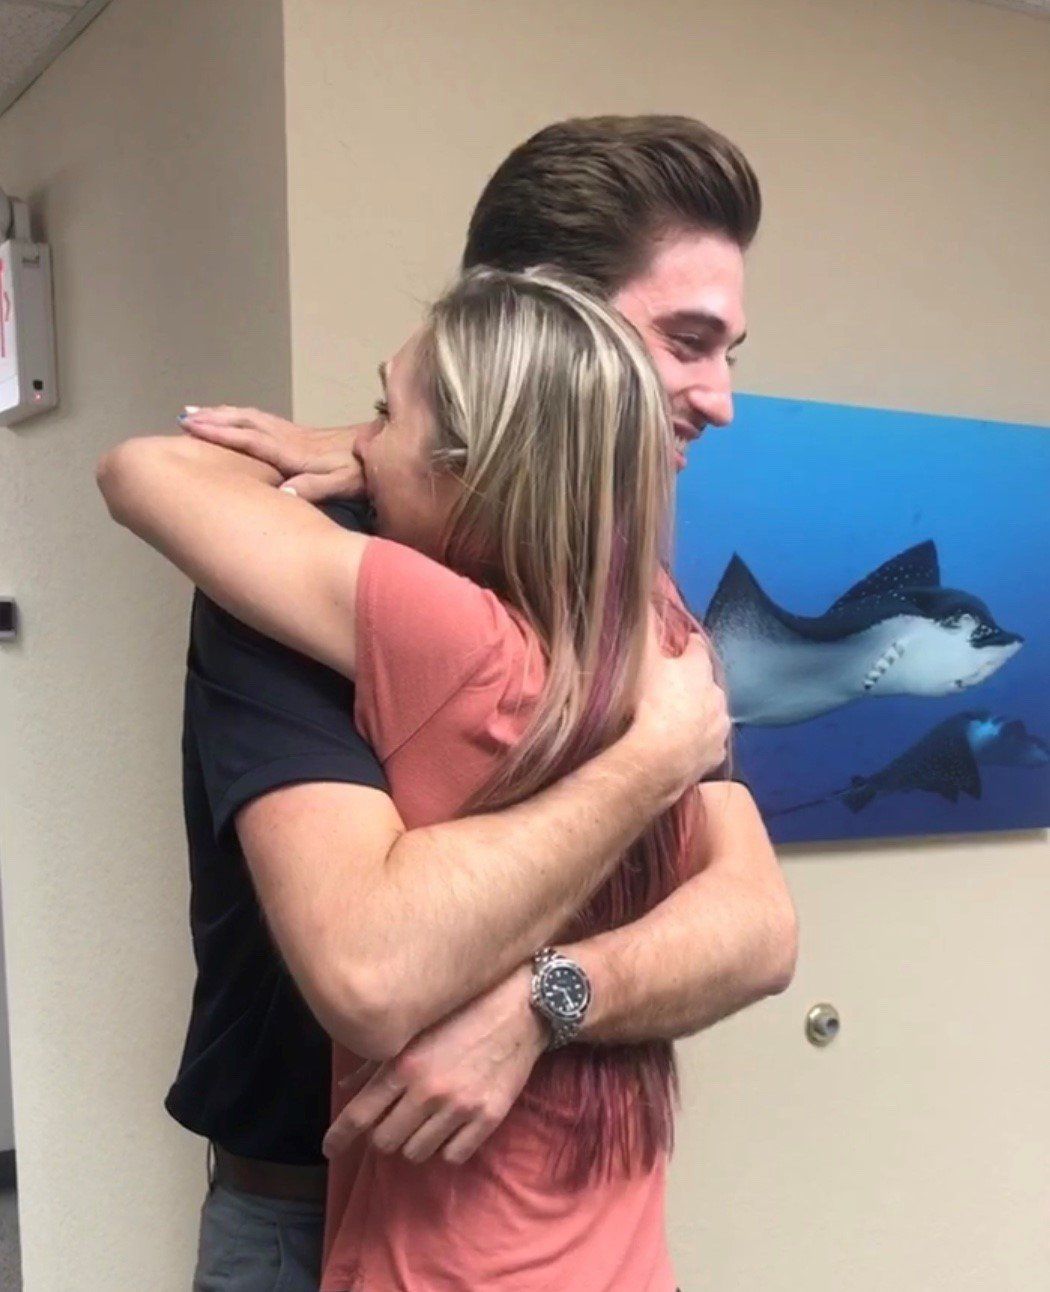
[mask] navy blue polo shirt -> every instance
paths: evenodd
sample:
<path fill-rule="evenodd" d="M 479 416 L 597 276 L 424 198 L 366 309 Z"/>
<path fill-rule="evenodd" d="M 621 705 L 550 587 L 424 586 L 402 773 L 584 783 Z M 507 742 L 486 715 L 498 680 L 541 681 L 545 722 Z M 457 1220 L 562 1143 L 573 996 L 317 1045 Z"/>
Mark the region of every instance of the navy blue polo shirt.
<path fill-rule="evenodd" d="M 238 809 L 267 791 L 296 782 L 337 781 L 387 789 L 377 758 L 353 727 L 353 685 L 347 679 L 241 624 L 198 591 L 193 604 L 185 697 L 183 744 L 184 800 L 191 882 L 190 920 L 197 975 L 184 1054 L 164 1106 L 180 1124 L 236 1153 L 270 1161 L 300 1164 L 323 1162 L 320 1144 L 329 1123 L 330 1041 L 305 1004 L 271 939 L 233 823 Z M 367 532 L 365 512 L 355 503 L 335 502 L 322 505 L 323 512 L 348 529 Z"/>

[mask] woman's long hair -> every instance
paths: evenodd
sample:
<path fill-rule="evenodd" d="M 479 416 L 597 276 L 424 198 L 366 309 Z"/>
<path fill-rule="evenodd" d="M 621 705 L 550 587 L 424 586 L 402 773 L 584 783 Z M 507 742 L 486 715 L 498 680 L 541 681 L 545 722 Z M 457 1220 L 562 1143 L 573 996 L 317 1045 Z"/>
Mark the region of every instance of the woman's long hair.
<path fill-rule="evenodd" d="M 437 422 L 436 464 L 457 474 L 465 487 L 445 537 L 444 559 L 450 566 L 490 587 L 524 616 L 542 642 L 547 664 L 545 685 L 521 739 L 465 810 L 493 809 L 526 799 L 577 767 L 623 734 L 634 715 L 654 608 L 663 629 L 684 644 L 686 627 L 668 594 L 673 492 L 673 433 L 664 391 L 644 345 L 629 323 L 563 274 L 543 268 L 520 273 L 480 269 L 466 274 L 431 310 L 418 349 L 418 375 Z M 563 1164 L 573 1181 L 654 1164 L 658 1152 L 671 1146 L 676 1076 L 669 1042 L 611 1046 L 574 1046 L 543 1058 L 528 1089 L 550 1109 L 569 1106 L 574 1113 Z M 664 899 L 686 877 L 698 797 L 692 793 L 651 824 L 565 932 L 575 938 L 633 921 Z"/>

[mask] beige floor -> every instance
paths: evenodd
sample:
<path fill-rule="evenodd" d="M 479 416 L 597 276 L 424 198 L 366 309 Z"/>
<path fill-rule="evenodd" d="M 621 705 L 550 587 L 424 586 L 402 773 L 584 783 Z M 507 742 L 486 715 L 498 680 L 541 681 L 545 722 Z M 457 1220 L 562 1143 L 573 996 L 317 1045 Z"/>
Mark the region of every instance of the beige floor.
<path fill-rule="evenodd" d="M 21 1276 L 16 1194 L 13 1189 L 0 1192 L 0 1292 L 21 1292 Z"/>

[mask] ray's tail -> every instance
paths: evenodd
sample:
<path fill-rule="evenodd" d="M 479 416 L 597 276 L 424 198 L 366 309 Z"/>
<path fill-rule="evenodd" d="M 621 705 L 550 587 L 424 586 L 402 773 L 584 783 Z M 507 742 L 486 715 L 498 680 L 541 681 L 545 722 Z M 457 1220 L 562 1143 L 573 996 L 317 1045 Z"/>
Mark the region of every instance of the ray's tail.
<path fill-rule="evenodd" d="M 782 817 L 838 799 L 854 813 L 859 812 L 874 799 L 878 791 L 864 777 L 854 776 L 850 786 L 807 801 L 772 810 L 768 810 L 763 813 L 765 818 Z"/>
<path fill-rule="evenodd" d="M 870 781 L 855 775 L 851 789 L 841 791 L 836 795 L 852 812 L 857 813 L 865 807 L 875 798 L 877 791 Z"/>

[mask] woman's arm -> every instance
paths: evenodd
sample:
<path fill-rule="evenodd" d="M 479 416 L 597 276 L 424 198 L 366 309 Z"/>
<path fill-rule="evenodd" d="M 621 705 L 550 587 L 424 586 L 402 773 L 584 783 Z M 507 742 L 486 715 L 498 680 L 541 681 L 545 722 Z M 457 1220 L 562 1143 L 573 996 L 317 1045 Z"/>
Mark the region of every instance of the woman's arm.
<path fill-rule="evenodd" d="M 276 469 L 224 448 L 185 437 L 161 436 L 129 440 L 106 454 L 98 466 L 97 479 L 112 517 L 157 549 L 218 604 L 248 625 L 352 678 L 355 666 L 355 612 L 357 573 L 368 539 L 332 523 L 311 505 L 276 488 L 282 478 Z"/>

